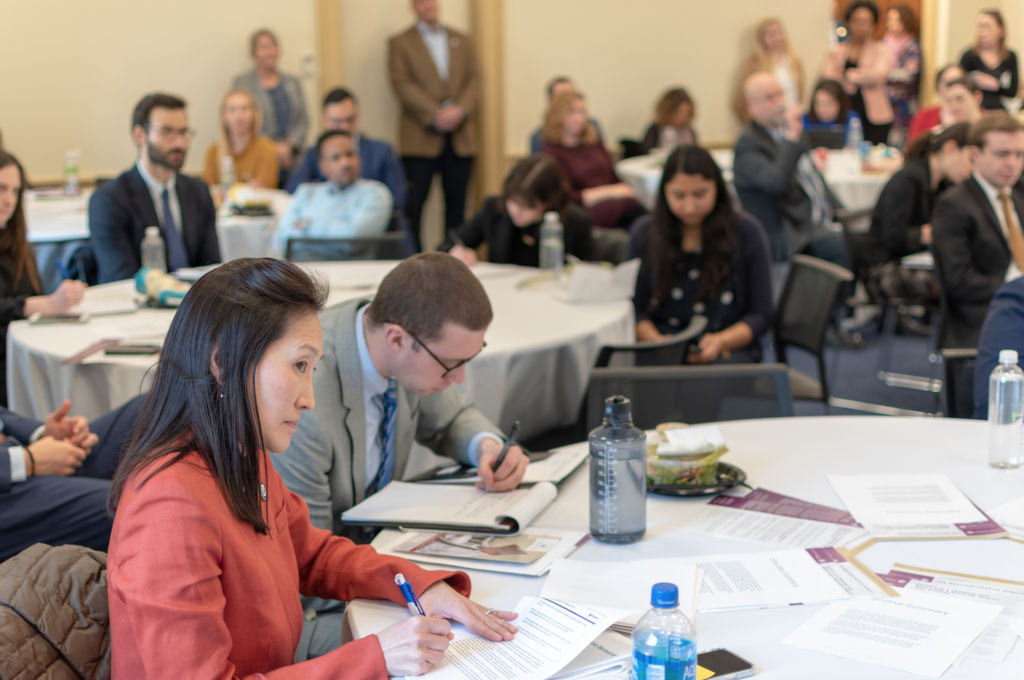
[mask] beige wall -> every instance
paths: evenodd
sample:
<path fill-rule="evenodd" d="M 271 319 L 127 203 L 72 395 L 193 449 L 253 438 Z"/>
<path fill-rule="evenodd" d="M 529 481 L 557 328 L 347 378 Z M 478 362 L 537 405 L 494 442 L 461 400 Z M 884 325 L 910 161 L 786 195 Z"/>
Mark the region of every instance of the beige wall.
<path fill-rule="evenodd" d="M 701 2 L 697 0 L 638 0 L 627 3 L 619 0 L 512 0 L 506 3 L 506 81 L 508 90 L 506 116 L 506 146 L 509 154 L 525 153 L 528 135 L 539 123 L 544 105 L 543 87 L 553 75 L 571 74 L 588 97 L 589 110 L 603 124 L 609 144 L 623 136 L 638 137 L 650 121 L 654 104 L 664 89 L 681 83 L 696 100 L 698 111 L 697 127 L 702 138 L 709 141 L 732 139 L 740 129 L 729 105 L 740 64 L 751 50 L 754 24 L 769 13 L 781 17 L 794 47 L 804 63 L 808 90 L 820 68 L 827 46 L 827 26 L 830 4 L 824 0 L 728 0 L 724 2 Z"/>
<path fill-rule="evenodd" d="M 234 75 L 249 68 L 248 37 L 254 29 L 269 25 L 278 35 L 282 48 L 281 69 L 301 76 L 309 106 L 314 102 L 315 17 L 313 0 L 283 3 L 273 0 L 180 0 L 172 4 L 120 0 L 92 0 L 88 2 L 63 1 L 59 3 L 3 2 L 0 60 L 4 70 L 0 114 L 5 146 L 20 157 L 33 178 L 54 178 L 60 174 L 66 149 L 80 148 L 82 176 L 115 175 L 133 162 L 136 153 L 129 134 L 131 111 L 138 99 L 148 91 L 165 90 L 187 98 L 191 125 L 199 131 L 187 160 L 187 170 L 196 171 L 202 166 L 206 147 L 215 139 L 219 102 Z"/>

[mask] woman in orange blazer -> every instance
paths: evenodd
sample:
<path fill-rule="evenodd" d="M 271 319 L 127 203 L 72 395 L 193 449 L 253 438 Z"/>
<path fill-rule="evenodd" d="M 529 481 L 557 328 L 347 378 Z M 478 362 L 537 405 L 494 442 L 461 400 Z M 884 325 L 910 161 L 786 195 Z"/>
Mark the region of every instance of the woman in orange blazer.
<path fill-rule="evenodd" d="M 821 76 L 839 81 L 850 96 L 852 109 L 857 112 L 863 122 L 865 140 L 875 144 L 885 144 L 895 116 L 887 92 L 887 82 L 892 59 L 887 46 L 874 38 L 880 11 L 872 0 L 856 0 L 847 7 L 845 19 L 850 31 L 850 40 L 831 46 Z"/>
<path fill-rule="evenodd" d="M 471 583 L 463 572 L 425 571 L 405 560 L 377 555 L 376 551 L 311 526 L 306 502 L 286 488 L 264 452 L 285 452 L 302 412 L 314 407 L 312 372 L 322 353 L 321 329 L 316 315 L 327 299 L 327 288 L 290 263 L 266 258 L 227 262 L 198 281 L 184 299 L 168 332 L 154 385 L 111 486 L 110 509 L 116 510 L 108 557 L 113 680 L 170 679 L 325 679 L 339 677 L 384 680 L 390 675 L 423 674 L 444 658 L 452 618 L 493 641 L 512 639 L 514 613 L 487 610 L 467 599 Z M 345 645 L 317 659 L 292 665 L 302 628 L 300 594 L 340 600 L 362 597 L 405 603 L 393 578 L 401 571 L 420 595 L 427 617 L 412 617 L 377 634 Z"/>

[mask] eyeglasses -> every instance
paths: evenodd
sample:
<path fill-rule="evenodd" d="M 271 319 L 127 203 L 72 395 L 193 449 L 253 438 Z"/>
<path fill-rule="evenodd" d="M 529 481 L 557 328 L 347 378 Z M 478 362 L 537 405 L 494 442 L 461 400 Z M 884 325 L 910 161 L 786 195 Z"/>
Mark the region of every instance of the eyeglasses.
<path fill-rule="evenodd" d="M 160 138 L 167 141 L 172 141 L 179 137 L 183 137 L 186 141 L 192 139 L 196 134 L 196 130 L 189 128 L 176 128 L 164 126 L 157 126 L 145 125 L 146 130 L 154 132 Z"/>
<path fill-rule="evenodd" d="M 445 371 L 441 376 L 442 379 L 452 372 L 465 365 L 480 354 L 487 345 L 485 341 L 480 350 L 472 356 L 466 359 L 461 360 L 450 367 L 446 364 L 436 355 L 418 338 L 406 329 L 406 331 Z"/>

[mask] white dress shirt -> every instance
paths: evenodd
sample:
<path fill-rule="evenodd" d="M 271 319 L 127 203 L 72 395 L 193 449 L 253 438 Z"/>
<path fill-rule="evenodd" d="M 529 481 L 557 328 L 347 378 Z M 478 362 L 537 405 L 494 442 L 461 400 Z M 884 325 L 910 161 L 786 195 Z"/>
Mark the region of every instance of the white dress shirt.
<path fill-rule="evenodd" d="M 388 379 L 381 375 L 372 361 L 366 341 L 364 317 L 368 306 L 363 306 L 357 311 L 356 322 L 357 350 L 362 371 L 366 435 L 366 448 L 365 487 L 369 488 L 376 476 L 382 460 L 383 448 L 380 430 L 384 415 L 384 394 L 388 386 Z M 473 465 L 477 465 L 479 444 L 485 439 L 489 438 L 503 444 L 501 437 L 491 432 L 480 432 L 473 437 L 468 446 L 468 456 Z"/>
<path fill-rule="evenodd" d="M 982 188 L 989 200 L 1004 236 L 1009 243 L 1009 234 L 1003 204 L 999 196 L 1003 192 L 1011 192 L 1011 206 L 1013 206 L 1011 188 L 1006 188 L 1001 191 L 978 174 L 972 173 L 974 178 Z M 1004 280 L 1009 281 L 1024 275 L 1015 260 L 1011 251 L 1010 256 L 1010 263 Z M 1016 228 L 1020 228 L 1020 220 L 1014 205 L 1013 216 L 1017 221 Z"/>
<path fill-rule="evenodd" d="M 442 81 L 448 81 L 450 57 L 448 35 L 444 24 L 438 23 L 436 28 L 431 28 L 426 22 L 420 21 L 415 25 L 421 36 L 433 61 L 438 74 Z"/>
<path fill-rule="evenodd" d="M 161 182 L 147 172 L 142 163 L 138 160 L 137 168 L 150 191 L 159 223 L 159 225 L 147 225 L 151 226 L 159 226 L 165 230 L 162 194 L 165 188 L 168 190 L 169 206 L 175 222 L 176 232 L 183 242 L 183 236 L 180 205 L 176 191 L 176 179 L 177 173 L 173 173 L 166 183 Z"/>
<path fill-rule="evenodd" d="M 25 460 L 24 447 L 20 446 L 13 446 L 8 449 L 10 459 L 11 477 L 11 483 L 20 483 L 26 481 L 28 472 L 27 465 Z M 45 430 L 45 425 L 41 425 L 31 435 L 28 443 L 31 444 L 36 442 L 42 435 Z M 4 429 L 4 424 L 0 420 L 0 434 Z"/>

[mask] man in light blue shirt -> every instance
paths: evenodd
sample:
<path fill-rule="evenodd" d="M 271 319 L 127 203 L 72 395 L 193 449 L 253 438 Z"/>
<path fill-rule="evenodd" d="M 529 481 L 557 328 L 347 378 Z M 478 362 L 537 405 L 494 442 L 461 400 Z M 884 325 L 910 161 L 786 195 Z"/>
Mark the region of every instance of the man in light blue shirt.
<path fill-rule="evenodd" d="M 320 170 L 327 182 L 300 185 L 290 205 L 278 224 L 282 250 L 286 250 L 288 238 L 350 239 L 376 236 L 385 233 L 392 214 L 393 199 L 386 185 L 377 181 L 360 178 L 360 157 L 351 135 L 342 130 L 329 130 L 321 135 L 317 144 Z"/>

